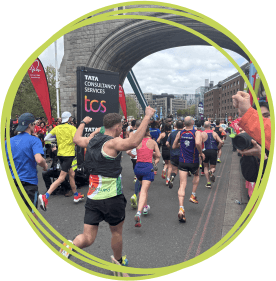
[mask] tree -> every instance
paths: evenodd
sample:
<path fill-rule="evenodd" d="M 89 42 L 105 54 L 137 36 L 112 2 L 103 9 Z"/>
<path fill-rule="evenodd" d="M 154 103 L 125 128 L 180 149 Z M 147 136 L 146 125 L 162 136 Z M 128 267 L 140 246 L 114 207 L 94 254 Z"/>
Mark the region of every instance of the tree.
<path fill-rule="evenodd" d="M 127 115 L 129 116 L 133 116 L 136 120 L 138 116 L 138 109 L 135 101 L 132 97 L 128 96 L 126 96 L 126 101 Z M 120 107 L 120 114 L 123 115 L 122 109 Z"/>
<path fill-rule="evenodd" d="M 11 118 L 14 119 L 16 114 L 20 115 L 26 112 L 32 113 L 36 118 L 42 116 L 46 117 L 46 116 L 39 99 L 37 95 L 30 79 L 28 73 L 26 73 L 17 91 L 14 102 L 12 110 Z M 50 101 L 52 110 L 52 115 L 55 119 L 57 117 L 56 100 L 56 93 L 55 68 L 52 66 L 46 66 L 45 72 L 47 79 L 50 97 Z"/>

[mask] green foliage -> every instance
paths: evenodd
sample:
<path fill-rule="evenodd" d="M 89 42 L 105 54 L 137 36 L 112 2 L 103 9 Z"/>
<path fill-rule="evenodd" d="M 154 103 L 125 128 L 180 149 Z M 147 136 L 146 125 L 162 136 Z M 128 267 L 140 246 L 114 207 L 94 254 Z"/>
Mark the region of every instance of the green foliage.
<path fill-rule="evenodd" d="M 131 97 L 130 96 L 126 96 L 126 101 L 127 115 L 129 116 L 133 116 L 136 120 L 138 116 L 138 108 L 137 108 L 135 100 Z M 121 107 L 120 109 L 120 115 L 124 116 L 123 115 L 123 113 Z"/>
<path fill-rule="evenodd" d="M 46 115 L 44 111 L 30 79 L 28 73 L 26 73 L 17 91 L 14 102 L 12 110 L 11 118 L 14 119 L 16 114 L 20 115 L 27 112 L 32 113 L 36 118 L 43 116 L 46 118 Z M 57 117 L 56 102 L 55 69 L 53 66 L 46 66 L 45 73 L 47 78 L 49 91 L 50 95 L 50 99 L 52 110 L 52 115 L 55 119 Z"/>
<path fill-rule="evenodd" d="M 179 109 L 177 112 L 177 116 L 194 116 L 195 114 L 195 105 L 192 105 L 192 106 L 186 109 Z"/>

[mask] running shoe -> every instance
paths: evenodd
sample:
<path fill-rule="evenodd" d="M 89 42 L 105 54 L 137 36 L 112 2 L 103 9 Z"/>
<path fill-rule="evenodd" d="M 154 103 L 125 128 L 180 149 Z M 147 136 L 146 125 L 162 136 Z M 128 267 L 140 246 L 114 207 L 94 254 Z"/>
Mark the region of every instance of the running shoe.
<path fill-rule="evenodd" d="M 137 179 L 135 175 L 134 180 L 133 182 L 136 183 Z"/>
<path fill-rule="evenodd" d="M 165 165 L 165 161 L 163 159 L 163 165 Z"/>
<path fill-rule="evenodd" d="M 217 163 L 221 163 L 221 161 L 219 157 L 217 160 Z"/>
<path fill-rule="evenodd" d="M 205 175 L 204 172 L 201 172 L 201 176 L 204 176 Z"/>
<path fill-rule="evenodd" d="M 190 170 L 188 173 L 188 176 L 192 176 L 192 174 Z"/>
<path fill-rule="evenodd" d="M 154 171 L 154 175 L 157 175 L 157 171 Z"/>
<path fill-rule="evenodd" d="M 161 178 L 162 177 L 164 180 L 166 177 L 166 171 L 162 170 Z"/>
<path fill-rule="evenodd" d="M 193 203 L 198 204 L 198 202 L 197 197 L 192 194 L 189 200 L 189 201 Z"/>
<path fill-rule="evenodd" d="M 213 182 L 215 182 L 215 176 L 211 170 L 209 172 L 210 180 Z"/>
<path fill-rule="evenodd" d="M 202 165 L 200 163 L 199 167 L 202 168 Z"/>
<path fill-rule="evenodd" d="M 84 200 L 84 195 L 80 193 L 79 192 L 77 196 L 74 196 L 74 202 L 76 203 L 82 200 Z"/>
<path fill-rule="evenodd" d="M 148 205 L 144 206 L 143 210 L 143 214 L 146 215 L 149 213 L 150 207 L 151 206 Z"/>
<path fill-rule="evenodd" d="M 168 186 L 169 182 L 169 180 L 166 180 L 166 186 Z"/>
<path fill-rule="evenodd" d="M 210 189 L 211 189 L 211 183 L 209 182 L 204 186 L 206 187 Z"/>
<path fill-rule="evenodd" d="M 40 206 L 43 211 L 46 211 L 47 210 L 48 200 L 47 198 L 46 200 L 46 195 L 42 195 L 40 194 L 38 198 L 40 203 Z"/>
<path fill-rule="evenodd" d="M 183 208 L 180 208 L 178 213 L 178 217 L 180 222 L 186 222 L 185 213 L 185 212 Z"/>
<path fill-rule="evenodd" d="M 137 207 L 137 197 L 135 193 L 131 198 L 130 200 L 131 202 L 131 207 L 134 209 L 138 208 Z"/>
<path fill-rule="evenodd" d="M 113 255 L 111 257 L 111 262 L 114 264 L 121 266 L 127 266 L 128 264 L 128 260 L 125 255 L 124 257 L 123 255 L 122 259 L 122 263 L 120 263 L 115 259 Z M 113 271 L 112 269 L 114 276 L 121 277 L 128 277 L 130 276 L 126 273 L 119 272 L 117 271 Z"/>
<path fill-rule="evenodd" d="M 69 259 L 71 256 L 71 254 L 65 250 L 62 249 L 62 247 L 59 251 L 62 255 Z M 69 250 L 73 250 L 71 246 L 69 245 L 67 245 L 64 241 L 63 246 L 66 246 Z M 74 243 L 70 240 L 67 240 L 72 243 Z"/>
<path fill-rule="evenodd" d="M 134 218 L 135 222 L 135 227 L 141 227 L 141 216 L 138 214 L 136 214 Z"/>
<path fill-rule="evenodd" d="M 171 176 L 169 181 L 168 184 L 169 188 L 172 189 L 173 187 L 173 182 L 175 177 L 173 176 Z"/>
<path fill-rule="evenodd" d="M 121 265 L 124 266 L 128 266 L 128 258 L 127 260 L 126 255 L 122 257 L 122 261 Z"/>

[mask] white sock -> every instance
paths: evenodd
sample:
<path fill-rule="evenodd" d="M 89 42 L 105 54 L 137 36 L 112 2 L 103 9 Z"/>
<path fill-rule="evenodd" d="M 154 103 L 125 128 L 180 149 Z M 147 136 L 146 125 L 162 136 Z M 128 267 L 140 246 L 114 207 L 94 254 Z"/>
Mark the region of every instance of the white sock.
<path fill-rule="evenodd" d="M 168 176 L 167 178 L 168 182 L 170 179 Z"/>
<path fill-rule="evenodd" d="M 196 193 L 192 192 L 192 195 L 196 196 Z"/>

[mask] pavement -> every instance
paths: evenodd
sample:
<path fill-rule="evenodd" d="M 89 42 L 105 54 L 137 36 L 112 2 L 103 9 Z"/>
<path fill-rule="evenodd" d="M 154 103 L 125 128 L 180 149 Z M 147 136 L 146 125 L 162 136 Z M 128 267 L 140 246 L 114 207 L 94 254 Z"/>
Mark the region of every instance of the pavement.
<path fill-rule="evenodd" d="M 193 258 L 206 251 L 218 242 L 232 227 L 241 215 L 248 201 L 244 180 L 241 174 L 239 162 L 240 157 L 232 149 L 231 139 L 228 137 L 222 150 L 221 163 L 217 163 L 217 169 L 215 173 L 216 180 L 211 189 L 205 188 L 206 180 L 205 176 L 201 176 L 197 192 L 198 204 L 194 204 L 188 201 L 192 191 L 192 177 L 188 178 L 184 205 L 187 222 L 182 224 L 178 220 L 178 197 L 179 177 L 177 176 L 174 182 L 174 187 L 170 190 L 165 184 L 165 180 L 161 178 L 162 158 L 158 165 L 158 172 L 149 190 L 148 203 L 151 208 L 149 215 L 142 217 L 142 228 L 134 228 L 134 216 L 136 212 L 130 205 L 130 198 L 134 192 L 132 162 L 127 154 L 123 153 L 122 165 L 123 169 L 122 175 L 123 191 L 127 201 L 126 216 L 123 233 L 123 255 L 127 255 L 130 267 L 148 268 L 164 267 L 180 263 Z M 61 195 L 50 196 L 47 212 L 40 211 L 46 220 L 62 235 L 71 241 L 83 231 L 84 207 L 85 202 L 73 203 L 73 197 L 65 197 Z M 110 246 L 111 236 L 108 224 L 103 221 L 99 226 L 97 237 L 93 245 L 85 249 L 85 251 L 99 258 L 109 261 L 112 251 Z M 104 269 L 98 268 L 73 257 L 72 261 L 82 266 L 97 272 L 111 275 L 112 273 Z M 44 194 L 46 189 L 39 170 L 39 192 Z M 89 186 L 84 186 L 77 190 L 86 195 Z M 236 199 L 243 204 L 235 204 Z M 50 242 L 58 250 L 55 244 Z M 54 236 L 58 241 L 62 241 Z"/>

